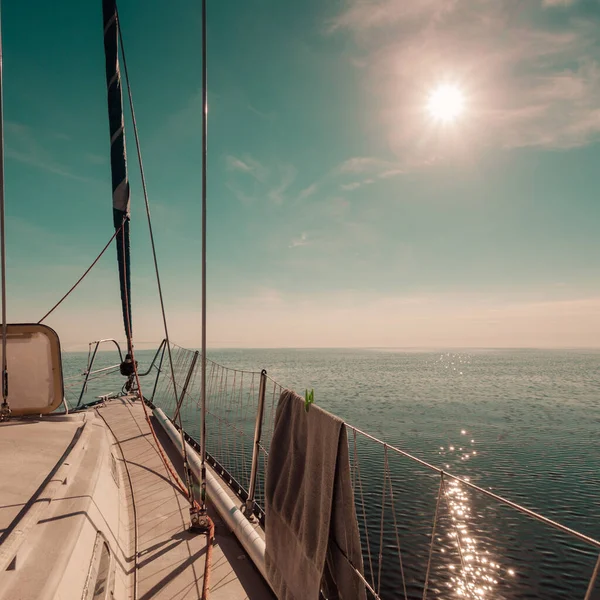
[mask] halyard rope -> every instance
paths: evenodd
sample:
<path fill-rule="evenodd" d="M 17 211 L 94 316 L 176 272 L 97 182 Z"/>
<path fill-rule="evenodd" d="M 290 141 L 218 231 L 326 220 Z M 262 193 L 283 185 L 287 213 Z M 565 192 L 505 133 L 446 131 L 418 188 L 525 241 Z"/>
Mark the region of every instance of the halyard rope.
<path fill-rule="evenodd" d="M 171 373 L 173 379 L 176 404 L 178 402 L 171 348 L 157 257 L 152 225 L 148 196 L 136 119 L 122 35 L 117 7 L 115 2 L 115 8 L 117 20 L 117 28 L 121 49 L 126 85 L 131 113 L 135 141 L 146 212 L 153 259 L 162 315 L 163 325 Z M 182 441 L 182 448 L 184 463 L 184 470 L 187 486 L 187 491 L 181 486 L 182 490 L 189 501 L 192 508 L 205 510 L 204 498 L 201 498 L 202 505 L 198 504 L 194 497 L 190 470 L 187 458 L 187 452 L 183 427 L 180 414 L 179 418 Z M 212 545 L 214 534 L 214 525 L 208 517 L 209 529 L 207 536 L 207 549 L 203 587 L 203 600 L 208 599 L 208 583 L 212 554 Z M 132 354 L 132 358 L 137 385 L 147 419 L 156 443 L 158 442 L 153 426 L 147 414 L 142 392 L 136 363 L 133 353 L 133 345 L 129 339 Z M 201 487 L 205 489 L 204 482 L 200 481 Z M 166 458 L 163 454 L 163 460 L 167 465 Z M 128 335 L 131 339 L 131 331 Z M 203 362 L 206 356 L 202 356 Z"/>
<path fill-rule="evenodd" d="M 97 263 L 123 228 L 123 223 L 121 227 L 114 232 L 110 239 L 92 263 L 76 282 L 67 292 L 37 323 L 40 324 L 51 314 L 53 313 L 55 309 L 59 307 L 62 302 L 73 292 Z"/>
<path fill-rule="evenodd" d="M 123 61 L 124 72 L 129 104 L 131 112 L 133 129 L 145 206 L 156 279 L 160 303 L 163 326 L 171 373 L 174 383 L 175 379 L 170 340 L 167 322 L 157 257 L 152 225 L 147 189 L 137 125 L 124 47 L 123 40 L 117 8 L 115 3 L 116 16 L 117 18 L 117 28 Z M 182 431 L 182 443 L 185 475 L 191 504 L 193 503 L 193 489 L 190 479 L 189 468 L 187 458 L 187 454 Z M 176 404 L 178 403 L 177 391 L 174 384 L 174 392 Z"/>
<path fill-rule="evenodd" d="M 422 600 L 426 600 L 429 581 L 429 578 L 434 546 L 436 529 L 439 509 L 440 503 L 444 488 L 444 474 L 442 471 L 440 478 L 440 482 L 433 522 L 429 552 Z"/>

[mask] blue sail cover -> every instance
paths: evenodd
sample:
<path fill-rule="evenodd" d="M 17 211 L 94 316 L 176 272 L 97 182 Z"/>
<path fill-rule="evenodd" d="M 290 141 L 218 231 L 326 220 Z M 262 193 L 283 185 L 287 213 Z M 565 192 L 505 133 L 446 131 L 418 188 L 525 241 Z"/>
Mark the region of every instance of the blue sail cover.
<path fill-rule="evenodd" d="M 106 66 L 106 76 L 111 148 L 111 163 L 113 202 L 113 218 L 115 231 L 123 226 L 123 230 L 116 236 L 121 298 L 125 332 L 128 339 L 132 336 L 130 269 L 130 235 L 129 226 L 130 204 L 130 191 L 127 173 L 121 79 L 118 60 L 118 26 L 116 0 L 103 0 L 104 43 Z"/>

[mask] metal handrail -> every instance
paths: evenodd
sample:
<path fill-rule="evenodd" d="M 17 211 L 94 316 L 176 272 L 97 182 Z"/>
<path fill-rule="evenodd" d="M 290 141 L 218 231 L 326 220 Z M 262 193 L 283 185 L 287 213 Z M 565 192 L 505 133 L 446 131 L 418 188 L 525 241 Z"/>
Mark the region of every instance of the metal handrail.
<path fill-rule="evenodd" d="M 118 352 L 122 364 L 123 360 L 123 356 L 121 348 L 119 344 L 115 339 L 109 338 L 95 341 L 89 343 L 88 362 L 87 367 L 83 374 L 85 378 L 81 390 L 76 407 L 79 408 L 86 390 L 87 385 L 90 380 L 90 376 L 115 369 L 119 367 L 120 363 L 115 365 L 95 370 L 91 370 L 93 365 L 100 345 L 107 343 L 114 343 Z M 155 365 L 157 359 L 162 350 L 163 356 L 166 345 L 166 340 L 163 338 L 146 372 L 139 373 L 140 377 L 149 375 Z M 157 368 L 159 373 L 162 366 L 162 354 L 160 364 Z M 155 383 L 155 387 L 158 380 L 158 373 Z M 91 352 L 92 345 L 94 348 L 93 352 Z"/>
<path fill-rule="evenodd" d="M 481 487 L 465 479 L 443 470 L 396 447 L 386 443 L 371 435 L 357 428 L 346 423 L 346 427 L 367 438 L 378 443 L 389 450 L 408 458 L 418 463 L 426 468 L 446 477 L 462 484 L 499 502 L 558 530 L 562 532 L 575 537 L 582 541 L 600 549 L 600 541 L 565 526 L 534 511 L 505 498 Z"/>
<path fill-rule="evenodd" d="M 252 458 L 248 497 L 246 501 L 246 514 L 249 518 L 253 515 L 254 509 L 254 499 L 256 488 L 256 481 L 258 473 L 258 468 L 263 419 L 266 387 L 267 372 L 264 368 L 261 372 L 259 388 L 259 394 L 253 446 L 253 454 Z"/>
<path fill-rule="evenodd" d="M 98 349 L 101 344 L 113 342 L 117 348 L 121 362 L 123 362 L 123 357 L 121 349 L 119 343 L 115 339 L 109 338 L 107 339 L 102 339 L 94 342 L 90 342 L 89 346 L 90 350 L 93 344 L 95 344 L 95 347 L 90 359 L 88 360 L 88 364 L 85 373 L 85 377 L 76 407 L 77 409 L 81 404 L 82 400 L 85 393 L 87 384 L 90 376 L 92 373 L 91 369 L 95 360 Z M 88 352 L 88 357 L 90 356 Z"/>
<path fill-rule="evenodd" d="M 151 371 L 161 350 L 162 350 L 164 355 L 164 350 L 166 346 L 166 339 L 163 339 L 156 352 L 147 371 L 143 373 L 138 373 L 138 376 L 143 377 L 148 375 Z M 162 365 L 162 355 L 160 365 L 158 368 L 159 372 Z"/>

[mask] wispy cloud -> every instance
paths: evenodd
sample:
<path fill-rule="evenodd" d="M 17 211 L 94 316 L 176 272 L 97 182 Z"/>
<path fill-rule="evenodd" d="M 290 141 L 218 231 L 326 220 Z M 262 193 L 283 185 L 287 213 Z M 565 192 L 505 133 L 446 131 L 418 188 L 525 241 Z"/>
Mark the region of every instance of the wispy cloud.
<path fill-rule="evenodd" d="M 543 0 L 543 5 L 548 7 L 559 6 L 570 6 L 574 4 L 578 0 Z"/>
<path fill-rule="evenodd" d="M 297 169 L 291 165 L 282 165 L 277 170 L 277 183 L 268 191 L 268 198 L 273 202 L 277 204 L 283 204 L 285 200 L 290 187 L 295 180 L 297 175 Z"/>
<path fill-rule="evenodd" d="M 180 103 L 179 107 L 170 114 L 167 114 L 163 122 L 163 126 L 158 128 L 154 136 L 155 140 L 164 143 L 165 136 L 173 136 L 177 138 L 186 138 L 199 136 L 201 132 L 202 96 L 202 92 L 200 87 L 187 97 L 176 97 Z"/>
<path fill-rule="evenodd" d="M 248 110 L 253 113 L 257 116 L 266 121 L 273 122 L 277 119 L 277 114 L 274 112 L 264 112 L 258 109 L 251 105 L 248 105 Z"/>
<path fill-rule="evenodd" d="M 352 191 L 366 185 L 370 185 L 375 183 L 375 179 L 368 178 L 361 181 L 357 181 L 346 184 L 341 184 L 340 187 L 343 191 Z"/>
<path fill-rule="evenodd" d="M 253 195 L 249 194 L 242 188 L 232 182 L 228 182 L 225 184 L 227 189 L 229 189 L 238 200 L 240 202 L 247 205 L 255 203 L 255 198 Z"/>
<path fill-rule="evenodd" d="M 346 0 L 346 8 L 335 18 L 329 24 L 329 31 L 341 29 L 363 30 L 392 24 L 402 20 L 413 19 L 427 13 L 433 16 L 442 13 L 457 2 L 454 0 L 413 0 L 409 2 L 403 2 L 396 0 Z"/>
<path fill-rule="evenodd" d="M 87 161 L 88 162 L 95 165 L 102 165 L 107 163 L 108 161 L 107 157 L 105 156 L 91 153 L 87 153 L 85 157 Z"/>
<path fill-rule="evenodd" d="M 353 191 L 365 185 L 373 184 L 380 179 L 389 179 L 406 173 L 410 169 L 406 164 L 402 166 L 398 160 L 394 161 L 381 159 L 376 157 L 353 157 L 344 161 L 333 170 L 332 176 L 353 176 L 353 181 L 341 183 L 339 188 L 345 191 Z M 368 177 L 363 179 L 357 180 L 355 178 L 360 175 Z M 415 169 L 418 165 L 415 162 L 413 166 Z"/>
<path fill-rule="evenodd" d="M 298 196 L 298 200 L 301 201 L 306 199 L 315 194 L 318 188 L 318 184 L 317 183 L 313 183 L 299 192 Z"/>
<path fill-rule="evenodd" d="M 73 138 L 71 136 L 63 132 L 57 132 L 53 134 L 55 138 L 64 141 L 69 141 Z"/>
<path fill-rule="evenodd" d="M 302 246 L 306 246 L 309 243 L 307 235 L 304 231 L 300 237 L 292 239 L 291 244 L 290 242 L 289 248 L 294 248 Z"/>
<path fill-rule="evenodd" d="M 600 139 L 600 110 L 596 104 L 600 93 L 600 50 L 596 42 L 597 28 L 596 22 L 583 20 L 568 12 L 575 9 L 576 0 L 535 0 L 523 10 L 523 4 L 512 0 L 414 0 L 407 2 L 392 0 L 347 0 L 343 9 L 329 25 L 329 32 L 349 31 L 356 41 L 356 52 L 351 61 L 365 72 L 363 79 L 370 93 L 377 95 L 379 126 L 383 130 L 394 153 L 402 159 L 421 161 L 451 158 L 459 151 L 473 152 L 480 146 L 565 148 L 584 145 Z M 432 124 L 425 110 L 427 94 L 442 82 L 456 83 L 465 91 L 467 106 L 465 117 L 456 127 L 441 131 Z M 563 7 L 564 17 L 559 26 L 550 26 L 542 13 L 552 7 Z M 363 164 L 347 165 L 360 169 Z"/>
<path fill-rule="evenodd" d="M 227 170 L 238 175 L 237 180 L 227 182 L 227 187 L 245 204 L 265 197 L 275 204 L 283 204 L 290 193 L 290 189 L 297 176 L 297 170 L 293 165 L 276 163 L 268 168 L 262 163 L 249 155 L 238 157 L 231 155 L 225 157 Z M 313 193 L 308 187 L 303 193 Z"/>
<path fill-rule="evenodd" d="M 379 177 L 383 179 L 387 179 L 401 175 L 405 173 L 405 170 L 400 168 L 394 168 L 384 171 L 379 174 Z"/>
<path fill-rule="evenodd" d="M 375 157 L 354 157 L 343 161 L 337 168 L 338 173 L 346 173 L 357 174 L 374 171 L 375 169 L 388 168 L 390 163 Z"/>
<path fill-rule="evenodd" d="M 226 161 L 228 170 L 241 172 L 250 174 L 253 178 L 262 183 L 265 183 L 269 178 L 270 174 L 270 170 L 257 160 L 248 155 L 245 155 L 241 158 L 231 155 L 226 156 Z"/>
<path fill-rule="evenodd" d="M 20 123 L 9 121 L 5 121 L 6 145 L 5 153 L 6 157 L 56 175 L 78 181 L 87 182 L 93 182 L 94 180 L 74 172 L 54 159 L 51 153 L 47 151 L 38 138 L 29 127 Z"/>
<path fill-rule="evenodd" d="M 227 166 L 229 170 L 235 170 L 245 172 L 251 172 L 251 167 L 243 161 L 233 156 L 226 156 Z"/>

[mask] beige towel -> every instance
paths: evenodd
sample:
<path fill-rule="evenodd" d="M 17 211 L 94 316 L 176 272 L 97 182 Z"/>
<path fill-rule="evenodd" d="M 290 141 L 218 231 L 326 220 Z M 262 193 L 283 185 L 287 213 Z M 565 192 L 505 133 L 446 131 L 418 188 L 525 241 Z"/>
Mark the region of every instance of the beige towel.
<path fill-rule="evenodd" d="M 278 404 L 266 475 L 266 569 L 270 583 L 280 600 L 318 600 L 320 587 L 324 585 L 329 599 L 352 600 L 363 600 L 366 596 L 363 582 L 350 565 L 349 561 L 362 573 L 362 556 L 350 474 L 346 428 L 341 420 L 314 405 L 306 413 L 303 399 L 290 390 L 283 390 Z"/>

